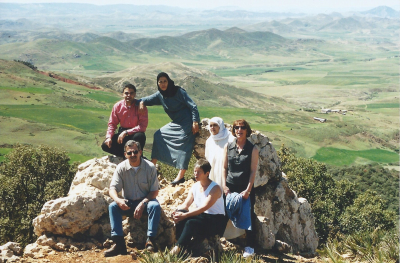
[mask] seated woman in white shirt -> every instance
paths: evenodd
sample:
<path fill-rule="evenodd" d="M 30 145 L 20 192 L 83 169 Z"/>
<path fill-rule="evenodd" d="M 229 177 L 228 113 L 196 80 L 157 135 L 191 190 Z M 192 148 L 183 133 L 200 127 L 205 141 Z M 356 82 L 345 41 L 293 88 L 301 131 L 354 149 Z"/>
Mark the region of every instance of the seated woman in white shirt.
<path fill-rule="evenodd" d="M 208 161 L 204 159 L 200 159 L 196 164 L 194 170 L 194 175 L 197 182 L 192 187 L 185 201 L 173 214 L 173 218 L 176 224 L 176 229 L 177 245 L 171 250 L 171 254 L 177 254 L 183 249 L 188 249 L 188 247 L 192 238 L 204 238 L 216 235 L 222 236 L 226 226 L 224 202 L 222 195 L 222 190 L 220 186 L 208 178 L 211 168 L 211 166 Z M 190 206 L 193 202 L 197 207 L 191 211 L 188 211 Z"/>

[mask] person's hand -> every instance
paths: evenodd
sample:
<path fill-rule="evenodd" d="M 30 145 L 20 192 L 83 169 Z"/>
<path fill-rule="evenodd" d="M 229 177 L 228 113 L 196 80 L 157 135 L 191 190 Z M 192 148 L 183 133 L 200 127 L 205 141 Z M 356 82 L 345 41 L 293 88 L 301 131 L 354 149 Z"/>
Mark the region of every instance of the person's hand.
<path fill-rule="evenodd" d="M 111 138 L 107 138 L 104 143 L 110 148 L 111 148 L 112 143 L 112 139 Z"/>
<path fill-rule="evenodd" d="M 245 190 L 240 193 L 243 197 L 244 199 L 248 199 L 250 192 L 246 190 Z"/>
<path fill-rule="evenodd" d="M 230 193 L 230 189 L 226 186 L 224 186 L 223 191 L 224 189 L 225 196 L 226 196 Z"/>
<path fill-rule="evenodd" d="M 128 207 L 125 202 L 128 200 L 124 199 L 118 198 L 120 199 L 116 200 L 116 202 L 121 209 L 123 210 L 127 210 L 129 209 L 129 205 Z"/>
<path fill-rule="evenodd" d="M 145 113 L 145 106 L 143 101 L 142 100 L 139 104 L 139 113 L 141 114 Z"/>
<path fill-rule="evenodd" d="M 128 135 L 128 133 L 129 132 L 125 131 L 123 132 L 118 136 L 118 140 L 116 141 L 120 144 L 124 143 L 123 142 L 123 139 L 126 138 L 124 137 Z"/>
<path fill-rule="evenodd" d="M 173 213 L 173 219 L 175 223 L 177 223 L 185 219 L 185 217 L 186 213 L 181 212 L 177 211 Z"/>
<path fill-rule="evenodd" d="M 192 126 L 192 130 L 193 134 L 195 134 L 199 131 L 199 127 L 198 122 L 193 122 Z"/>
<path fill-rule="evenodd" d="M 143 213 L 145 206 L 144 202 L 140 202 L 136 208 L 134 212 L 134 218 L 136 219 L 140 219 Z"/>

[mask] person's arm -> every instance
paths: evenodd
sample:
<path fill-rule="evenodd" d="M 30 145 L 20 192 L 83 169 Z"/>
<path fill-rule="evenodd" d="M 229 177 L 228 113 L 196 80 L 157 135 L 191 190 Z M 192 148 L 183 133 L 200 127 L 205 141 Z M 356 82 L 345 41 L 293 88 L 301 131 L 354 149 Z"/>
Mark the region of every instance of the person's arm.
<path fill-rule="evenodd" d="M 251 159 L 251 166 L 249 182 L 246 189 L 243 192 L 242 190 L 241 194 L 245 200 L 246 199 L 248 198 L 253 187 L 256 174 L 257 170 L 258 161 L 259 157 L 259 149 L 258 151 L 257 147 L 253 147 L 253 149 Z"/>
<path fill-rule="evenodd" d="M 134 212 L 134 218 L 136 219 L 140 219 L 143 213 L 145 206 L 149 201 L 154 199 L 157 197 L 159 190 L 155 190 L 157 191 L 150 191 L 146 197 L 138 204 Z"/>
<path fill-rule="evenodd" d="M 194 199 L 194 198 L 193 194 L 192 189 L 190 189 L 187 197 L 184 202 L 184 203 L 179 206 L 178 206 L 177 210 L 189 210 L 190 205 L 193 203 Z"/>
<path fill-rule="evenodd" d="M 122 174 L 121 168 L 118 166 L 114 172 L 110 185 L 109 190 L 109 195 L 117 204 L 122 210 L 128 210 L 129 208 L 125 203 L 126 199 L 120 198 L 119 199 L 118 192 L 120 192 L 122 189 L 122 184 L 123 186 L 122 179 L 120 176 L 120 174 Z"/>
<path fill-rule="evenodd" d="M 222 193 L 221 188 L 217 185 L 215 185 L 211 190 L 204 203 L 203 206 L 197 208 L 189 212 L 184 213 L 182 212 L 175 212 L 174 215 L 174 222 L 176 223 L 190 217 L 196 216 L 202 213 L 207 210 L 214 205 L 216 201 L 220 198 Z"/>
<path fill-rule="evenodd" d="M 180 92 L 183 100 L 187 107 L 191 110 L 192 116 L 192 122 L 193 120 L 192 126 L 192 130 L 193 134 L 197 133 L 199 130 L 199 126 L 198 124 L 200 120 L 200 118 L 196 103 L 192 100 L 184 89 L 180 88 L 178 92 Z"/>
<path fill-rule="evenodd" d="M 153 94 L 143 98 L 136 100 L 135 105 L 138 106 L 139 106 L 139 112 L 141 113 L 145 112 L 144 111 L 145 106 L 162 105 L 162 104 L 158 96 L 159 92 L 157 92 Z"/>
<path fill-rule="evenodd" d="M 231 192 L 230 191 L 229 189 L 226 185 L 226 180 L 228 173 L 228 150 L 227 152 L 228 145 L 229 143 L 225 145 L 224 150 L 224 154 L 223 152 L 224 157 L 222 173 L 222 187 L 225 194 L 226 195 Z"/>
<path fill-rule="evenodd" d="M 108 128 L 106 134 L 106 138 L 105 143 L 110 149 L 112 144 L 112 143 L 111 139 L 115 132 L 116 128 L 119 123 L 119 119 L 117 115 L 116 114 L 116 106 L 115 104 L 110 115 L 108 124 Z"/>
<path fill-rule="evenodd" d="M 110 187 L 109 191 L 109 195 L 117 204 L 122 210 L 127 210 L 130 208 L 126 205 L 125 201 L 128 201 L 124 199 L 118 197 L 118 194 L 115 188 L 114 187 Z"/>

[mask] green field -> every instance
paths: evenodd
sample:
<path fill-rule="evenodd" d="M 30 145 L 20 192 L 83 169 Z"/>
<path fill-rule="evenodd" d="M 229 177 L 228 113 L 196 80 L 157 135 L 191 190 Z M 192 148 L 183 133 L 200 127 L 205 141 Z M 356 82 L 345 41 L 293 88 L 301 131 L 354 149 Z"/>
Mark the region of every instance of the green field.
<path fill-rule="evenodd" d="M 321 162 L 336 166 L 347 166 L 357 162 L 358 159 L 360 163 L 376 162 L 386 164 L 391 163 L 399 164 L 399 154 L 391 151 L 379 149 L 374 149 L 358 151 L 354 151 L 350 150 L 327 147 L 323 147 L 318 150 L 316 155 L 311 158 Z M 360 160 L 361 157 L 364 161 Z"/>

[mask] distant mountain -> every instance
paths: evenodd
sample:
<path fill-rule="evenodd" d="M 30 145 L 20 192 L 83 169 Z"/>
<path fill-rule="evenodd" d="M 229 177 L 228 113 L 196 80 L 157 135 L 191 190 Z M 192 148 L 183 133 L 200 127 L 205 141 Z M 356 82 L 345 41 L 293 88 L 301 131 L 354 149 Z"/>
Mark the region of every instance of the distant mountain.
<path fill-rule="evenodd" d="M 383 18 L 400 18 L 400 12 L 393 9 L 387 6 L 380 6 L 378 7 L 377 7 L 367 11 L 361 12 L 361 14 L 375 16 Z"/>
<path fill-rule="evenodd" d="M 22 4 L 0 3 L 0 18 L 6 20 L 15 20 L 21 18 L 29 19 L 46 27 L 56 27 L 66 29 L 72 32 L 80 31 L 85 28 L 100 31 L 105 28 L 109 31 L 131 31 L 136 29 L 140 30 L 143 27 L 152 27 L 156 26 L 161 27 L 166 25 L 173 26 L 183 25 L 186 26 L 201 26 L 202 28 L 234 26 L 242 23 L 249 24 L 269 19 L 275 19 L 289 17 L 303 17 L 305 14 L 298 13 L 256 12 L 252 11 L 240 10 L 236 8 L 223 8 L 219 10 L 193 9 L 181 8 L 162 5 L 154 6 L 121 4 L 111 5 L 98 5 L 71 3 L 52 3 Z M 11 28 L 2 28 L 9 31 Z"/>
<path fill-rule="evenodd" d="M 190 95 L 193 100 L 200 106 L 228 106 L 233 107 L 246 108 L 252 105 L 252 108 L 264 109 L 267 97 L 250 91 L 245 89 L 240 89 L 233 86 L 220 83 L 218 77 L 210 72 L 187 66 L 181 63 L 174 63 L 168 62 L 164 63 L 136 66 L 125 70 L 95 78 L 94 82 L 106 87 L 116 90 L 120 89 L 123 83 L 129 82 L 135 85 L 138 89 L 138 97 L 146 96 L 156 92 L 156 75 L 161 71 L 167 72 L 174 81 L 176 85 L 183 87 Z M 213 79 L 218 81 L 209 81 Z"/>
<path fill-rule="evenodd" d="M 282 34 L 289 33 L 293 32 L 293 27 L 283 23 L 273 20 L 274 21 L 270 21 L 258 23 L 253 25 L 244 27 L 246 30 L 253 31 L 268 31 L 277 34 Z"/>
<path fill-rule="evenodd" d="M 336 20 L 323 26 L 318 30 L 323 31 L 330 30 L 341 31 L 353 31 L 363 29 L 368 29 L 373 28 L 376 26 L 367 23 L 363 23 L 356 19 L 352 17 L 348 17 L 346 18 L 342 18 L 338 20 Z"/>

